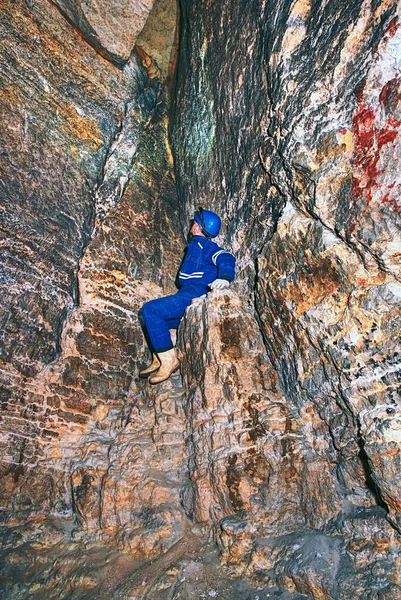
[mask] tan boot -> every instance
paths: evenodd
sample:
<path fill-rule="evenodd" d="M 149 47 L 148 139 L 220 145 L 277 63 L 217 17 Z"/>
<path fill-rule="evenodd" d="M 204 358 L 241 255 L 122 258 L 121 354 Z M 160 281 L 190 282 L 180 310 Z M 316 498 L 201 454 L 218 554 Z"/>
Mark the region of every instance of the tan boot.
<path fill-rule="evenodd" d="M 172 373 L 177 370 L 180 364 L 176 354 L 175 348 L 171 349 L 158 355 L 161 362 L 161 365 L 157 372 L 148 379 L 151 384 L 156 384 L 164 381 L 169 378 Z"/>
<path fill-rule="evenodd" d="M 139 371 L 139 377 L 143 378 L 147 378 L 153 373 L 158 370 L 161 365 L 160 361 L 157 355 L 152 353 L 152 360 L 151 364 L 147 367 Z"/>

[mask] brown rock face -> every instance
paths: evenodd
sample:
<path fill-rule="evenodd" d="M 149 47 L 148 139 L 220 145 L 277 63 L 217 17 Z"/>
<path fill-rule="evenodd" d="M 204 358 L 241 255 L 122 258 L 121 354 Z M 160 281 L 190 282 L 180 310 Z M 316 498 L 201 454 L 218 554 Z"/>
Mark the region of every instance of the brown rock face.
<path fill-rule="evenodd" d="M 170 3 L 22 2 L 2 3 L 1 120 L 1 275 L 2 297 L 0 349 L 2 594 L 7 598 L 140 598 L 154 600 L 217 597 L 231 600 L 279 597 L 283 600 L 394 600 L 401 597 L 400 566 L 401 488 L 399 477 L 401 447 L 399 343 L 401 282 L 399 225 L 401 96 L 399 92 L 401 31 L 399 9 L 394 0 L 316 3 L 308 2 L 181 2 L 181 30 L 172 122 L 165 82 L 171 74 L 174 8 Z M 149 356 L 136 313 L 144 301 L 172 291 L 192 211 L 200 204 L 222 214 L 224 225 L 220 241 L 238 257 L 238 276 L 229 290 L 211 293 L 188 308 L 178 334 L 182 371 L 156 387 L 136 378 Z"/>
<path fill-rule="evenodd" d="M 224 559 L 236 573 L 246 574 L 260 585 L 268 581 L 290 591 L 297 591 L 309 598 L 338 598 L 365 597 L 367 583 L 372 584 L 370 574 L 386 562 L 387 576 L 392 580 L 396 575 L 394 568 L 398 556 L 397 531 L 385 520 L 386 512 L 379 507 L 367 484 L 363 461 L 349 447 L 347 456 L 338 460 L 340 452 L 334 435 L 327 434 L 327 416 L 317 414 L 315 398 L 298 408 L 287 396 L 266 353 L 253 310 L 230 291 L 213 293 L 187 310 L 185 320 L 180 329 L 180 342 L 183 352 L 184 383 L 188 392 L 184 408 L 186 417 L 186 443 L 189 471 L 189 483 L 183 494 L 183 506 L 191 518 L 201 523 L 213 523 L 215 535 Z M 344 555 L 352 557 L 348 565 L 343 562 Z"/>
<path fill-rule="evenodd" d="M 179 442 L 171 430 L 165 451 L 159 453 L 157 439 L 165 440 L 155 421 L 155 405 L 131 379 L 147 356 L 137 313 L 142 302 L 173 288 L 173 273 L 161 273 L 162 260 L 177 268 L 182 243 L 177 227 L 176 195 L 167 142 L 164 91 L 157 80 L 150 81 L 137 56 L 120 72 L 78 37 L 54 7 L 47 4 L 28 9 L 21 5 L 15 6 L 14 19 L 2 21 L 11 52 L 18 52 L 18 60 L 9 60 L 3 80 L 20 82 L 4 100 L 4 211 L 4 272 L 2 378 L 2 504 L 6 523 L 11 519 L 26 521 L 26 535 L 56 540 L 76 524 L 84 536 L 116 540 L 139 556 L 153 555 L 172 545 L 182 534 L 183 515 L 179 505 L 179 486 L 182 452 L 173 452 L 170 471 L 167 465 L 170 448 L 181 447 L 182 422 L 178 428 Z M 25 31 L 36 30 L 40 13 L 41 37 L 29 38 L 15 50 L 15 30 L 24 24 Z M 32 98 L 31 79 L 47 77 L 46 90 L 36 105 Z M 53 75 L 52 57 L 63 50 L 67 79 Z M 54 514 L 63 521 L 57 534 L 47 520 L 40 528 L 29 526 L 29 518 L 40 522 Z M 33 168 L 41 178 L 32 192 L 28 186 Z M 134 454 L 145 456 L 147 444 L 155 460 L 137 461 Z M 62 111 L 67 102 L 76 102 L 68 113 L 70 120 L 67 125 Z M 179 391 L 164 403 L 165 407 L 178 402 Z M 21 134 L 26 137 L 26 146 L 14 147 Z M 99 137 L 87 139 L 83 124 Z M 30 72 L 29 85 L 16 75 Z M 30 52 L 31 66 L 22 61 Z M 128 475 L 121 480 L 120 468 Z M 63 44 L 56 37 L 64 33 Z M 35 194 L 35 206 L 28 204 Z"/>
<path fill-rule="evenodd" d="M 111 58 L 117 61 L 127 61 L 133 49 L 138 35 L 142 30 L 153 5 L 153 0 L 113 0 L 106 2 L 100 2 L 96 0 L 55 0 L 55 2 L 72 23 L 76 25 L 88 41 Z"/>

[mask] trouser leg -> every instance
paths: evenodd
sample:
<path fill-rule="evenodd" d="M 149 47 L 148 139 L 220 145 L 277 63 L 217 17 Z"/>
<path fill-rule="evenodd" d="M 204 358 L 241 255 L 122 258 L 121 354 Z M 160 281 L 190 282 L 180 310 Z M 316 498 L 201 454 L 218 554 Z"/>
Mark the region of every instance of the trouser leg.
<path fill-rule="evenodd" d="M 186 308 L 191 302 L 193 298 L 192 295 L 178 292 L 177 294 L 149 301 L 143 305 L 141 312 L 142 316 L 150 342 L 153 351 L 158 353 L 167 351 L 173 348 L 173 345 L 170 334 L 169 329 L 177 328 Z"/>

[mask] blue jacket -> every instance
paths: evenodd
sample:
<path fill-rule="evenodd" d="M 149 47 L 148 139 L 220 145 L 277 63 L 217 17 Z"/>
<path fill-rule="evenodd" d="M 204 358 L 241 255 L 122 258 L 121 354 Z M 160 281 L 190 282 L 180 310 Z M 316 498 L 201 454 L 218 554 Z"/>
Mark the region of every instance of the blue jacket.
<path fill-rule="evenodd" d="M 201 236 L 193 236 L 187 247 L 186 253 L 180 268 L 178 280 L 181 287 L 191 284 L 198 284 L 205 288 L 216 279 L 225 279 L 230 282 L 234 279 L 235 273 L 235 259 L 233 255 L 220 247 L 214 242 L 208 238 Z"/>

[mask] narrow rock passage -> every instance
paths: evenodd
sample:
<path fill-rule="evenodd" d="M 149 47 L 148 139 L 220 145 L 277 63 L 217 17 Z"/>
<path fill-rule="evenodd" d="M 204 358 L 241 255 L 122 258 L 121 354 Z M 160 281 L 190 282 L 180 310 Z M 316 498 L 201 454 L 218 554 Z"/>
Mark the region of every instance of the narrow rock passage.
<path fill-rule="evenodd" d="M 2 595 L 11 600 L 30 598 L 122 598 L 188 600 L 212 597 L 235 600 L 279 597 L 283 600 L 397 600 L 400 596 L 400 387 L 399 383 L 400 250 L 400 6 L 395 0 L 343 2 L 278 1 L 181 2 L 177 69 L 173 86 L 175 7 L 166 0 L 150 3 L 114 1 L 110 4 L 16 0 L 1 7 L 1 167 L 2 297 L 0 359 Z M 144 301 L 175 291 L 175 278 L 192 214 L 199 204 L 223 216 L 222 244 L 237 256 L 238 275 L 228 291 L 214 292 L 189 307 L 178 332 L 182 371 L 154 388 L 136 377 L 148 356 L 137 313 Z"/>

